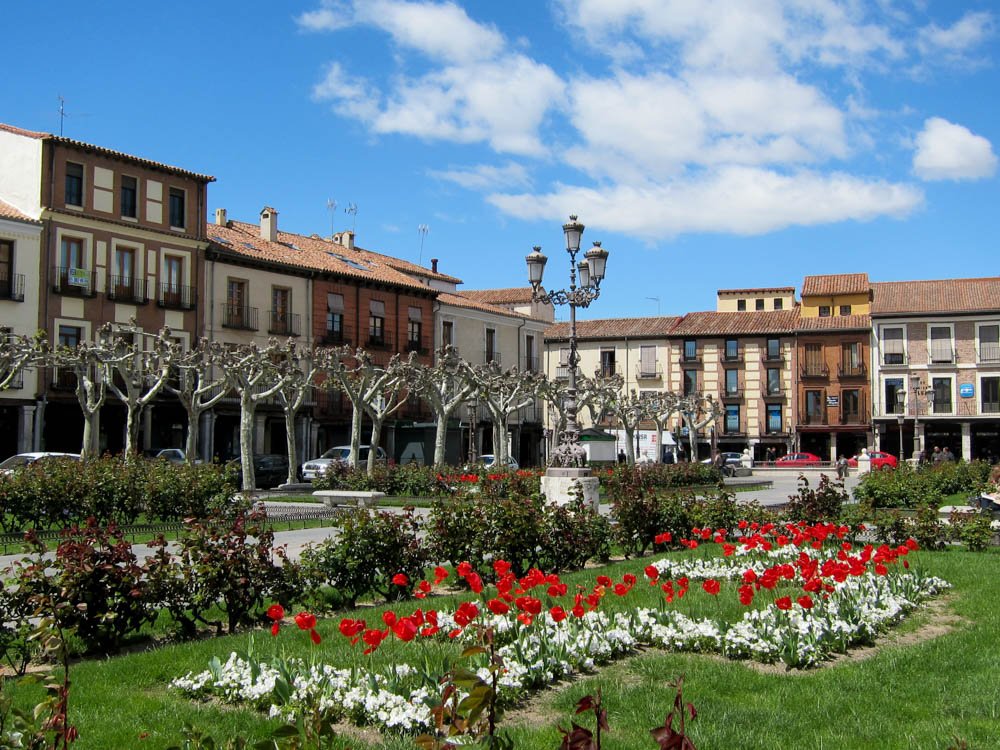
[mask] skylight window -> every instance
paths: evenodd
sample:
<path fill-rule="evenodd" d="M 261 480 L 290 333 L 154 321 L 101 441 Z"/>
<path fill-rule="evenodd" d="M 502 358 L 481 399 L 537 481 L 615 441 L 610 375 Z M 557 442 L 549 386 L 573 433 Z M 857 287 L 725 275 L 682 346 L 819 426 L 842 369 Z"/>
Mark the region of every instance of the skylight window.
<path fill-rule="evenodd" d="M 214 235 L 210 238 L 217 242 L 231 247 L 232 243 L 228 240 L 218 235 Z"/>

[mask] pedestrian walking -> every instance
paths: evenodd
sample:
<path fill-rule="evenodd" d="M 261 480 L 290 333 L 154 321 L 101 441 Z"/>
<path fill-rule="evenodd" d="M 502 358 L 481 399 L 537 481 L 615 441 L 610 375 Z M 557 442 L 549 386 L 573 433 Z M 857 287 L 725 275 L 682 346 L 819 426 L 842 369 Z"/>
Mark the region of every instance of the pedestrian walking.
<path fill-rule="evenodd" d="M 836 463 L 837 471 L 837 475 L 839 479 L 843 479 L 847 477 L 848 473 L 848 461 L 842 453 L 838 459 Z"/>

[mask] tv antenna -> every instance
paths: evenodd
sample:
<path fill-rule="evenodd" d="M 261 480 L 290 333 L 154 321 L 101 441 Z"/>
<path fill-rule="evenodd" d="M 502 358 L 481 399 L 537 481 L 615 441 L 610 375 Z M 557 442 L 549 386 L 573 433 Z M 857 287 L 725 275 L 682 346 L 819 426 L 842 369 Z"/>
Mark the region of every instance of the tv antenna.
<path fill-rule="evenodd" d="M 331 198 L 326 201 L 326 206 L 330 214 L 331 239 L 335 232 L 335 210 L 337 206 L 337 201 Z"/>
<path fill-rule="evenodd" d="M 420 252 L 418 260 L 418 265 L 422 265 L 422 255 L 425 237 L 429 231 L 429 226 L 426 224 L 418 224 L 417 230 L 420 235 Z"/>
<path fill-rule="evenodd" d="M 660 301 L 661 303 L 660 297 L 646 297 L 646 299 L 651 301 L 655 301 L 657 306 L 657 316 L 661 315 L 660 314 Z"/>
<path fill-rule="evenodd" d="M 64 125 L 65 119 L 71 115 L 66 112 L 65 103 L 65 98 L 61 95 L 58 96 L 59 104 L 59 108 L 58 112 L 59 116 L 59 136 L 63 138 L 64 132 Z M 89 113 L 73 113 L 76 118 L 89 116 Z"/>
<path fill-rule="evenodd" d="M 344 210 L 345 213 L 352 215 L 352 233 L 356 234 L 356 216 L 358 211 L 358 207 L 356 203 L 350 202 Z"/>

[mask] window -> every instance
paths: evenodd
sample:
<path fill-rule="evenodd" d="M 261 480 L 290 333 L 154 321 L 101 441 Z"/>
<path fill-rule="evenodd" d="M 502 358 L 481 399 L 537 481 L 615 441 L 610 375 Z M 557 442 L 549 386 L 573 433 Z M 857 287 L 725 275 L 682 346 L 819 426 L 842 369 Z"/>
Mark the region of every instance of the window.
<path fill-rule="evenodd" d="M 85 268 L 84 253 L 84 241 L 79 238 L 64 236 L 61 241 L 60 252 L 60 265 L 57 270 L 58 278 L 56 282 L 57 286 L 57 291 L 74 294 L 89 293 L 90 287 L 90 279 Z"/>
<path fill-rule="evenodd" d="M 821 424 L 825 423 L 825 405 L 823 397 L 823 391 L 819 390 L 806 390 L 806 424 Z"/>
<path fill-rule="evenodd" d="M 949 414 L 953 412 L 952 399 L 952 380 L 949 376 L 944 378 L 932 378 L 932 385 L 933 409 L 933 414 Z"/>
<path fill-rule="evenodd" d="M 269 332 L 290 336 L 293 332 L 291 322 L 291 289 L 279 287 L 272 287 L 271 301 L 270 322 Z"/>
<path fill-rule="evenodd" d="M 369 329 L 369 345 L 384 346 L 386 342 L 385 319 L 385 305 L 384 301 L 376 300 L 370 300 Z"/>
<path fill-rule="evenodd" d="M 419 307 L 409 306 L 408 311 L 407 334 L 407 349 L 410 351 L 420 351 L 422 342 L 422 309 Z"/>
<path fill-rule="evenodd" d="M 995 414 L 1000 413 L 1000 377 L 983 377 L 980 382 L 981 400 L 981 413 L 990 413 Z"/>
<path fill-rule="evenodd" d="M 725 408 L 725 415 L 724 432 L 729 433 L 739 433 L 741 425 L 740 414 L 741 408 L 739 404 L 728 404 Z"/>
<path fill-rule="evenodd" d="M 766 431 L 769 433 L 781 433 L 783 430 L 783 408 L 781 404 L 768 404 L 766 411 Z"/>
<path fill-rule="evenodd" d="M 84 170 L 83 165 L 71 162 L 66 162 L 65 190 L 65 204 L 74 206 L 83 207 L 83 182 Z"/>
<path fill-rule="evenodd" d="M 883 364 L 887 365 L 904 364 L 905 357 L 904 352 L 904 347 L 903 328 L 886 328 L 882 329 Z"/>
<path fill-rule="evenodd" d="M 735 361 L 739 359 L 739 342 L 735 339 L 727 339 L 725 342 L 724 356 L 726 360 Z"/>
<path fill-rule="evenodd" d="M 442 321 L 442 345 L 449 346 L 454 346 L 454 323 L 451 321 Z"/>
<path fill-rule="evenodd" d="M 744 299 L 739 299 L 737 302 L 737 310 L 740 311 L 746 311 L 746 300 Z"/>
<path fill-rule="evenodd" d="M 739 371 L 735 369 L 727 369 L 725 372 L 725 391 L 726 395 L 731 396 L 739 395 Z"/>
<path fill-rule="evenodd" d="M 904 388 L 904 382 L 902 378 L 889 378 L 884 381 L 884 401 L 886 414 L 902 414 L 905 410 L 905 394 L 898 394 L 898 391 Z"/>
<path fill-rule="evenodd" d="M 980 362 L 990 362 L 995 363 L 1000 362 L 1000 325 L 992 324 L 979 327 L 979 354 Z"/>
<path fill-rule="evenodd" d="M 697 341 L 693 339 L 688 339 L 684 341 L 683 347 L 683 359 L 686 361 L 697 361 Z"/>
<path fill-rule="evenodd" d="M 819 308 L 819 317 L 831 317 L 831 307 L 827 305 L 820 305 Z"/>
<path fill-rule="evenodd" d="M 180 307 L 187 301 L 182 298 L 183 264 L 183 257 L 167 255 L 164 258 L 164 280 L 162 286 L 162 296 L 163 304 L 167 306 Z"/>
<path fill-rule="evenodd" d="M 250 322 L 250 312 L 246 305 L 247 297 L 247 281 L 235 279 L 227 279 L 227 288 L 223 322 L 224 326 L 239 328 L 246 328 Z"/>
<path fill-rule="evenodd" d="M 60 265 L 65 268 L 83 268 L 83 242 L 80 238 L 64 237 L 61 244 L 61 250 Z"/>
<path fill-rule="evenodd" d="M 684 395 L 691 395 L 697 392 L 697 370 L 687 369 L 683 371 L 683 391 Z"/>
<path fill-rule="evenodd" d="M 327 306 L 326 329 L 325 337 L 328 343 L 343 343 L 344 339 L 344 298 L 342 294 L 331 293 L 327 295 Z"/>
<path fill-rule="evenodd" d="M 818 343 L 807 343 L 804 347 L 804 356 L 803 375 L 811 377 L 820 377 L 826 375 L 828 371 L 825 365 L 823 357 L 823 346 Z"/>
<path fill-rule="evenodd" d="M 128 247 L 118 247 L 115 251 L 113 273 L 109 287 L 113 298 L 124 300 L 133 300 L 136 295 L 134 287 L 135 279 L 135 249 Z"/>
<path fill-rule="evenodd" d="M 865 374 L 865 369 L 861 360 L 861 342 L 846 342 L 842 344 L 842 357 L 841 362 L 842 370 L 842 374 L 846 376 L 857 376 Z"/>
<path fill-rule="evenodd" d="M 783 310 L 783 302 L 782 298 L 773 298 L 773 310 Z"/>
<path fill-rule="evenodd" d="M 9 299 L 12 297 L 13 285 L 13 242 L 6 240 L 0 240 L 0 296 L 4 299 Z"/>
<path fill-rule="evenodd" d="M 121 176 L 120 199 L 120 211 L 122 216 L 128 218 L 137 218 L 137 205 L 138 183 L 137 178 L 129 176 Z"/>
<path fill-rule="evenodd" d="M 600 372 L 601 376 L 606 378 L 614 376 L 616 371 L 615 349 L 602 348 L 600 352 Z"/>
<path fill-rule="evenodd" d="M 766 342 L 766 359 L 771 360 L 781 360 L 781 351 L 780 340 L 776 338 L 768 338 Z"/>
<path fill-rule="evenodd" d="M 930 326 L 930 361 L 933 363 L 949 363 L 953 361 L 953 354 L 951 342 L 951 328 L 948 326 Z"/>
<path fill-rule="evenodd" d="M 781 370 L 778 368 L 767 368 L 766 374 L 767 380 L 766 386 L 768 395 L 778 395 L 782 393 L 781 382 Z"/>
<path fill-rule="evenodd" d="M 856 424 L 860 422 L 860 391 L 856 389 L 849 389 L 847 390 L 842 390 L 840 398 L 841 420 L 842 424 Z"/>
<path fill-rule="evenodd" d="M 840 305 L 839 310 L 839 314 L 842 316 L 847 316 L 851 315 L 851 305 Z"/>
<path fill-rule="evenodd" d="M 525 335 L 525 370 L 531 372 L 538 372 L 538 366 L 535 349 L 535 337 L 532 335 Z"/>
<path fill-rule="evenodd" d="M 640 377 L 654 377 L 657 375 L 656 366 L 656 347 L 651 345 L 640 346 Z"/>
<path fill-rule="evenodd" d="M 171 227 L 183 229 L 186 225 L 185 217 L 185 193 L 182 189 L 176 188 L 169 188 L 169 221 Z"/>
<path fill-rule="evenodd" d="M 80 327 L 60 325 L 58 328 L 58 345 L 71 348 L 75 348 L 81 343 L 82 337 L 82 330 Z M 61 388 L 68 389 L 76 387 L 76 378 L 75 373 L 68 369 L 61 369 L 56 372 L 55 379 L 55 386 Z"/>
<path fill-rule="evenodd" d="M 488 327 L 485 332 L 485 363 L 499 362 L 500 358 L 497 351 L 496 330 Z"/>
<path fill-rule="evenodd" d="M 755 310 L 759 311 L 763 311 L 765 309 L 764 304 L 764 299 L 759 298 L 755 300 Z"/>

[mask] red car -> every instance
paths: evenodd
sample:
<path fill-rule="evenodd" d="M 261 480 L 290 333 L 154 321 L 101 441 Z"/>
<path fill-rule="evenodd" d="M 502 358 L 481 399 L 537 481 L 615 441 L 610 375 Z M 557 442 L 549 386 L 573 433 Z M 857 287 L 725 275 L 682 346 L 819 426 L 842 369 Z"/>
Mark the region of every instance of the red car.
<path fill-rule="evenodd" d="M 882 451 L 872 451 L 867 454 L 871 457 L 871 469 L 897 468 L 898 462 L 896 456 Z M 855 469 L 858 465 L 858 455 L 848 459 L 848 466 Z"/>
<path fill-rule="evenodd" d="M 807 467 L 812 466 L 817 467 L 824 463 L 822 459 L 814 454 L 798 452 L 799 453 L 790 453 L 777 459 L 774 464 L 775 468 L 802 467 Z"/>

